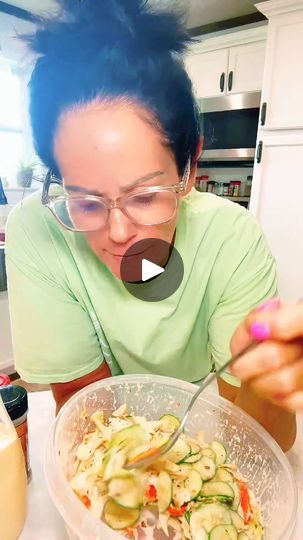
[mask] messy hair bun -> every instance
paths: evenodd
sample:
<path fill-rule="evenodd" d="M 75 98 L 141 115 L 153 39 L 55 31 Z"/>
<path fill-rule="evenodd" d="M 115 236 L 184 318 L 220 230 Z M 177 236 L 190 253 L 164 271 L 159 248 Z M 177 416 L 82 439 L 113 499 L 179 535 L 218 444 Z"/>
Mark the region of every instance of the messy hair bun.
<path fill-rule="evenodd" d="M 38 57 L 30 83 L 30 111 L 36 150 L 47 166 L 53 169 L 57 168 L 53 154 L 53 141 L 59 115 L 65 110 L 80 103 L 86 103 L 98 97 L 109 99 L 124 97 L 138 102 L 152 113 L 160 126 L 175 156 L 181 174 L 189 157 L 194 158 L 199 138 L 199 121 L 190 81 L 185 71 L 181 56 L 190 41 L 189 36 L 181 16 L 174 12 L 155 10 L 147 0 L 60 0 L 60 14 L 53 18 L 36 19 L 37 31 L 26 39 Z"/>

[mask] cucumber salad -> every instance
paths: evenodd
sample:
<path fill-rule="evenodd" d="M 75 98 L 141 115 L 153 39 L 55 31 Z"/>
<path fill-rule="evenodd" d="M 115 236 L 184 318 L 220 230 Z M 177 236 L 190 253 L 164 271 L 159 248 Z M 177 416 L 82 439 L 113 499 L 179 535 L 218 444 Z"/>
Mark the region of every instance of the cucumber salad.
<path fill-rule="evenodd" d="M 262 540 L 263 533 L 258 506 L 245 480 L 238 471 L 236 466 L 228 462 L 227 452 L 223 444 L 217 440 L 208 445 L 200 431 L 194 440 L 183 433 L 171 450 L 145 469 L 125 469 L 124 465 L 133 461 L 144 453 L 162 445 L 179 425 L 179 419 L 171 414 L 164 415 L 157 421 L 149 421 L 143 417 L 131 415 L 124 404 L 106 419 L 102 411 L 97 411 L 91 416 L 88 430 L 76 450 L 75 471 L 70 480 L 70 485 L 80 500 L 98 519 L 102 519 L 108 526 L 128 538 L 143 539 L 166 538 L 197 540 Z"/>

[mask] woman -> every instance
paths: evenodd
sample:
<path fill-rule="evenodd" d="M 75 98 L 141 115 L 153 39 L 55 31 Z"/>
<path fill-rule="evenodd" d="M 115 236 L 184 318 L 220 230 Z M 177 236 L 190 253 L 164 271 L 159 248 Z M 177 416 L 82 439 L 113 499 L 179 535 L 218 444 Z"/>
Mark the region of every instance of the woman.
<path fill-rule="evenodd" d="M 213 196 L 192 192 L 198 158 L 201 152 L 198 115 L 190 81 L 184 69 L 181 56 L 188 42 L 187 32 L 176 15 L 151 11 L 144 0 L 113 0 L 105 2 L 62 0 L 63 15 L 41 26 L 30 41 L 33 49 L 39 56 L 31 80 L 31 118 L 37 153 L 53 174 L 47 176 L 41 201 L 39 194 L 29 198 L 12 213 L 9 223 L 7 255 L 10 304 L 16 368 L 25 380 L 35 383 L 50 383 L 58 408 L 77 390 L 98 379 L 119 373 L 153 373 L 198 382 L 213 368 L 223 365 L 230 357 L 230 340 L 236 328 L 250 310 L 276 294 L 275 265 L 257 224 L 244 209 Z M 136 242 L 150 238 L 163 240 L 176 246 L 184 261 L 184 277 L 179 289 L 169 298 L 153 303 L 142 302 L 128 293 L 120 281 L 121 259 Z M 242 385 L 231 374 L 225 374 L 218 382 L 221 395 L 238 402 L 268 429 L 284 449 L 289 448 L 295 439 L 295 416 L 252 392 L 250 385 Z"/>

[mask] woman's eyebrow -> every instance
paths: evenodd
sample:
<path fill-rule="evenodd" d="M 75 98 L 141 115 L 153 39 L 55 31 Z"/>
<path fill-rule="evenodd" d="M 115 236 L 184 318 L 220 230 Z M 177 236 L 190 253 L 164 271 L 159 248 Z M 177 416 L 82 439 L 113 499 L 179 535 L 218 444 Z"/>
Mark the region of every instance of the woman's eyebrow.
<path fill-rule="evenodd" d="M 123 192 L 128 192 L 139 185 L 143 182 L 146 182 L 156 177 L 164 175 L 164 171 L 155 171 L 151 173 L 149 173 L 139 178 L 132 183 L 128 185 L 121 188 L 122 193 Z M 97 191 L 93 191 L 89 189 L 82 187 L 70 184 L 66 184 L 65 188 L 69 191 L 77 192 L 78 193 L 82 193 L 104 197 L 105 195 L 104 193 Z"/>

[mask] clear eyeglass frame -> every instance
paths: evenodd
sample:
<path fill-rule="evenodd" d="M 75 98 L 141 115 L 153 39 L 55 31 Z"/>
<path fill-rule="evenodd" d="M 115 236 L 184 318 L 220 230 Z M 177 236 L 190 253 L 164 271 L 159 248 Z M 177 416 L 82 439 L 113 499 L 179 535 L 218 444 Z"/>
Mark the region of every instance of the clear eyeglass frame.
<path fill-rule="evenodd" d="M 93 195 L 51 195 L 49 191 L 52 185 L 57 185 L 63 187 L 63 180 L 55 176 L 51 170 L 48 171 L 43 184 L 42 195 L 41 199 L 42 205 L 48 208 L 59 223 L 66 229 L 73 232 L 90 232 L 98 230 L 107 224 L 111 210 L 118 209 L 134 224 L 142 226 L 155 226 L 164 224 L 170 222 L 175 218 L 179 203 L 180 196 L 185 193 L 188 185 L 191 169 L 191 162 L 189 158 L 182 178 L 179 183 L 169 186 L 156 186 L 139 189 L 132 193 L 126 194 L 113 199 L 108 199 L 101 196 Z M 170 217 L 156 222 L 148 223 L 142 223 L 137 221 L 130 215 L 125 206 L 125 202 L 135 197 L 154 193 L 170 193 L 175 194 L 175 205 Z M 107 212 L 105 220 L 103 225 L 93 228 L 79 228 L 69 225 L 62 221 L 56 210 L 57 203 L 67 203 L 70 201 L 85 201 L 98 204 L 102 203 Z"/>

